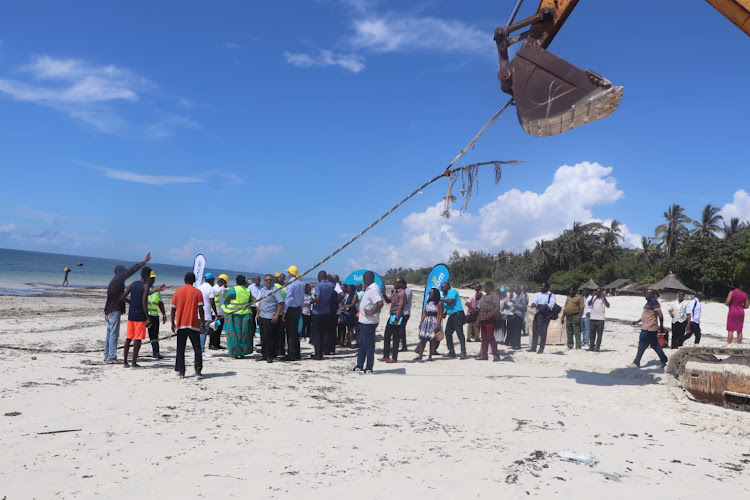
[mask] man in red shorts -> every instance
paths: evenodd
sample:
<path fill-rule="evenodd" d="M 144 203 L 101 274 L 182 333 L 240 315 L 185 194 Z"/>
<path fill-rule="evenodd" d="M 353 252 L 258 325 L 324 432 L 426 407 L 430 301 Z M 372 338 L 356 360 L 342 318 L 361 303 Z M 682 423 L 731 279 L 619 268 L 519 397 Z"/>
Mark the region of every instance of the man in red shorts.
<path fill-rule="evenodd" d="M 132 366 L 128 362 L 128 355 L 131 342 L 133 340 L 133 357 L 132 368 L 142 368 L 137 363 L 138 356 L 142 340 L 146 338 L 146 330 L 150 323 L 147 313 L 147 305 L 148 295 L 157 291 L 162 292 L 166 286 L 164 284 L 150 292 L 148 281 L 152 271 L 151 267 L 146 266 L 141 269 L 141 280 L 131 283 L 125 290 L 121 300 L 125 302 L 130 295 L 130 303 L 128 315 L 127 330 L 126 339 L 124 347 L 124 359 L 123 366 L 127 368 Z"/>
<path fill-rule="evenodd" d="M 185 376 L 185 349 L 188 337 L 190 339 L 194 353 L 195 376 L 200 379 L 204 378 L 202 374 L 202 357 L 200 335 L 205 326 L 205 319 L 203 307 L 203 295 L 199 289 L 193 286 L 196 279 L 194 272 L 187 272 L 184 279 L 185 285 L 176 290 L 172 300 L 172 321 L 171 326 L 172 332 L 177 334 L 177 349 L 175 370 L 181 378 Z"/>

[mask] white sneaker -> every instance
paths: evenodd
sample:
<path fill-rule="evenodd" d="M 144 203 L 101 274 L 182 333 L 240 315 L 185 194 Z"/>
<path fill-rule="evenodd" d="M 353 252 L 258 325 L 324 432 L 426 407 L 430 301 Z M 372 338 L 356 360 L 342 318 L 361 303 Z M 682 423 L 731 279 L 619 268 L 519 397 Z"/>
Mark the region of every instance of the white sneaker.
<path fill-rule="evenodd" d="M 209 353 L 205 352 L 203 354 L 202 352 L 202 357 L 205 358 L 210 358 L 213 356 Z"/>
<path fill-rule="evenodd" d="M 630 363 L 630 364 L 626 366 L 629 368 L 634 368 L 638 369 L 640 367 L 634 363 Z"/>

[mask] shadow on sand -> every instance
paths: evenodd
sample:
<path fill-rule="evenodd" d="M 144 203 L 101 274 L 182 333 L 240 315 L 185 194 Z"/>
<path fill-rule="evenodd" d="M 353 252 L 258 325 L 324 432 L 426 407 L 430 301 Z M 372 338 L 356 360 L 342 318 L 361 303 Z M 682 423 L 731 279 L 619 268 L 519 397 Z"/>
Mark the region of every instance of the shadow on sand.
<path fill-rule="evenodd" d="M 567 370 L 567 378 L 574 379 L 577 383 L 587 385 L 606 386 L 627 385 L 634 386 L 654 384 L 660 383 L 656 376 L 663 373 L 663 369 L 658 362 L 654 362 L 652 368 L 618 368 L 613 370 L 609 373 L 603 373 L 591 372 L 573 369 Z M 647 366 L 652 365 L 650 362 Z"/>

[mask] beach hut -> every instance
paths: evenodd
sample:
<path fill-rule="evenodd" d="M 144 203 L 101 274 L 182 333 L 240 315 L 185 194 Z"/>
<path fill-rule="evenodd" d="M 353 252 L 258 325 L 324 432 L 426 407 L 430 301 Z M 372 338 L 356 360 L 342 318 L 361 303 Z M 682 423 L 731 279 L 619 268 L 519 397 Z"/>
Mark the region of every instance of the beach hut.
<path fill-rule="evenodd" d="M 682 291 L 688 293 L 694 293 L 694 290 L 690 289 L 680 282 L 671 271 L 668 275 L 661 280 L 648 287 L 657 291 L 662 292 L 668 292 L 676 294 L 677 292 Z"/>
<path fill-rule="evenodd" d="M 623 278 L 614 281 L 608 284 L 603 287 L 607 293 L 607 294 L 612 295 L 616 295 L 624 287 L 632 283 L 632 280 Z"/>
<path fill-rule="evenodd" d="M 641 285 L 635 282 L 630 282 L 630 283 L 617 289 L 617 294 L 620 295 L 643 295 L 643 294 L 647 287 L 645 285 Z"/>
<path fill-rule="evenodd" d="M 587 282 L 579 287 L 579 290 L 589 289 L 590 290 L 595 290 L 599 288 L 599 285 L 595 284 L 597 283 L 592 280 L 594 279 L 589 279 Z"/>

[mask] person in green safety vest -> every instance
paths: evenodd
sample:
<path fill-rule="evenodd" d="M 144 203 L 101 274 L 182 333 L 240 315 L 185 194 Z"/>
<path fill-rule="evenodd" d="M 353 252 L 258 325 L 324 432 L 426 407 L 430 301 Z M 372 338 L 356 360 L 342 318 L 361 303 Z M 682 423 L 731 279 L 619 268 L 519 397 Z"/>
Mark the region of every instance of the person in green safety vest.
<path fill-rule="evenodd" d="M 151 342 L 153 357 L 159 359 L 164 359 L 164 356 L 160 354 L 158 338 L 159 338 L 159 311 L 162 315 L 162 323 L 166 323 L 167 319 L 165 307 L 161 298 L 160 291 L 155 286 L 156 274 L 152 271 L 149 278 L 148 283 L 150 290 L 156 290 L 148 296 L 147 303 L 148 314 L 150 321 L 148 329 L 149 338 Z"/>
<path fill-rule="evenodd" d="M 255 331 L 255 323 L 250 305 L 254 298 L 248 288 L 245 276 L 239 274 L 236 278 L 236 286 L 226 292 L 224 304 L 220 308 L 225 313 L 224 328 L 228 353 L 234 359 L 241 359 L 253 353 L 253 338 Z"/>

